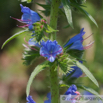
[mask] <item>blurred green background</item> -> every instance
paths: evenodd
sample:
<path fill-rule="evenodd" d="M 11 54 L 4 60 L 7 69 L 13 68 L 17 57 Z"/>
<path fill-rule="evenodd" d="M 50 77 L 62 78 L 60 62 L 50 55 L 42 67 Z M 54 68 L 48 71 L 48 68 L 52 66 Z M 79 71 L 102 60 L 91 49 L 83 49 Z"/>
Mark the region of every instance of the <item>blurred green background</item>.
<path fill-rule="evenodd" d="M 103 31 L 102 33 L 103 27 L 103 1 L 101 0 L 90 0 L 85 3 L 86 7 L 87 6 L 86 10 L 94 17 L 97 22 L 99 27 L 98 28 L 86 17 L 78 11 L 73 11 L 73 16 L 74 28 L 73 30 L 70 26 L 67 30 L 62 28 L 67 25 L 67 22 L 63 16 L 59 16 L 58 27 L 60 30 L 57 36 L 58 40 L 61 45 L 71 37 L 79 33 L 81 28 L 85 28 L 86 33 L 84 38 L 85 38 L 93 33 L 93 35 L 89 38 L 84 41 L 84 45 L 86 45 L 91 41 L 95 41 L 93 46 L 85 52 L 84 57 L 87 61 L 85 64 L 88 68 L 93 74 L 99 83 L 100 87 L 98 88 L 86 77 L 82 77 L 78 79 L 78 83 L 83 83 L 84 85 L 92 88 L 99 92 L 99 94 L 103 94 L 103 43 Z M 22 64 L 23 60 L 21 60 L 24 47 L 22 46 L 23 42 L 25 45 L 24 39 L 24 35 L 21 35 L 11 41 L 1 50 L 0 51 L 0 103 L 16 103 L 21 102 L 19 103 L 24 103 L 27 101 L 25 100 L 26 96 L 25 91 L 27 82 L 30 75 L 30 74 L 37 64 L 38 64 L 43 61 L 39 58 L 34 64 L 30 66 L 26 66 Z M 0 0 L 0 14 L 1 12 L 0 19 L 0 47 L 1 47 L 4 41 L 10 37 L 10 36 L 19 31 L 23 29 L 17 27 L 16 25 L 22 25 L 22 24 L 10 18 L 10 16 L 17 18 L 21 18 L 22 13 L 19 5 L 21 2 L 17 0 Z M 46 99 L 46 95 L 49 91 L 49 81 L 48 76 L 49 78 L 48 70 L 45 70 L 39 74 L 34 81 L 31 88 L 31 94 L 36 102 L 37 103 L 42 103 Z M 35 2 L 44 3 L 45 3 L 44 0 L 34 0 L 33 4 L 21 3 L 25 6 L 28 6 L 34 10 L 38 11 L 38 9 L 42 9 L 42 8 L 36 5 Z M 50 17 L 46 18 L 49 24 L 49 18 Z"/>

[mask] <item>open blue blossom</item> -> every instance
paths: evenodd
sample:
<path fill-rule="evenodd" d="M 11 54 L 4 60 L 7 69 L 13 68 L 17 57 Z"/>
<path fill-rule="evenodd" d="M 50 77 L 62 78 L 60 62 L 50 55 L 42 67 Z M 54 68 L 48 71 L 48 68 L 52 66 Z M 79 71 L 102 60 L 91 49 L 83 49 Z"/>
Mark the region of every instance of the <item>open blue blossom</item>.
<path fill-rule="evenodd" d="M 72 78 L 76 78 L 80 77 L 83 73 L 81 69 L 80 68 L 76 66 L 72 66 L 71 68 L 73 68 L 73 71 L 69 72 L 68 74 L 67 72 L 67 77 L 73 72 L 75 72 L 69 77 Z M 80 61 L 81 63 L 83 62 L 81 61 Z"/>
<path fill-rule="evenodd" d="M 29 102 L 26 103 L 36 103 L 32 98 L 32 96 L 29 96 L 25 99 Z"/>
<path fill-rule="evenodd" d="M 18 26 L 21 27 L 28 27 L 31 31 L 33 29 L 33 25 L 32 24 L 38 21 L 40 21 L 41 18 L 39 17 L 41 16 L 37 15 L 39 14 L 29 8 L 24 6 L 21 4 L 20 3 L 21 11 L 23 14 L 21 18 L 22 19 L 18 19 L 11 17 L 14 19 L 19 20 L 17 21 L 27 24 L 23 26 Z"/>
<path fill-rule="evenodd" d="M 48 93 L 47 96 L 48 99 L 43 102 L 45 103 L 51 103 L 51 93 Z"/>
<path fill-rule="evenodd" d="M 78 34 L 70 39 L 64 46 L 65 47 L 70 46 L 68 45 L 72 45 L 67 49 L 74 49 L 79 50 L 83 50 L 83 44 L 82 46 L 83 38 L 82 36 L 86 33 L 82 30 L 84 30 L 84 28 L 82 28 L 79 34 Z"/>
<path fill-rule="evenodd" d="M 91 36 L 91 35 L 84 39 L 83 38 L 84 33 L 85 35 L 84 28 L 82 28 L 79 34 L 76 35 L 69 40 L 64 46 L 64 48 L 67 47 L 67 50 L 72 50 L 70 49 L 78 50 L 82 50 L 87 49 L 91 47 L 93 45 L 94 41 L 89 43 L 88 45 L 84 46 L 82 45 L 84 44 L 82 44 L 84 40 Z"/>
<path fill-rule="evenodd" d="M 53 41 L 49 40 L 45 42 L 43 41 L 42 40 L 41 45 L 42 47 L 40 49 L 40 55 L 47 58 L 50 62 L 54 62 L 54 61 L 56 57 L 56 55 L 58 55 L 62 53 L 63 51 L 60 45 L 58 45 L 56 40 Z"/>

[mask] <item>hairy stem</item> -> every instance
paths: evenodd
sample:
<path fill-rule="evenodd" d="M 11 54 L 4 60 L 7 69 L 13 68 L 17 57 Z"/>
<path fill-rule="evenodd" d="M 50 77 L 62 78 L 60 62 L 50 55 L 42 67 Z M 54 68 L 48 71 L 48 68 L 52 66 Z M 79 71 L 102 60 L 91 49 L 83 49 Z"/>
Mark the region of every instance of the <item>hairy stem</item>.
<path fill-rule="evenodd" d="M 55 71 L 54 72 L 56 65 L 54 64 L 50 69 L 50 78 L 51 82 L 50 80 L 51 84 L 51 103 L 59 103 L 59 87 L 58 78 L 58 74 L 57 70 Z M 52 28 L 56 30 L 57 28 L 58 13 L 59 10 L 60 0 L 52 0 L 51 8 L 50 19 L 50 25 Z M 56 33 L 52 33 L 48 35 L 51 35 L 49 36 L 52 41 L 56 39 Z"/>
<path fill-rule="evenodd" d="M 50 19 L 50 25 L 53 29 L 57 29 L 57 26 L 58 14 L 60 4 L 60 0 L 52 0 L 51 8 Z M 51 33 L 50 35 L 50 39 L 53 40 L 57 39 L 56 38 L 56 33 Z"/>
<path fill-rule="evenodd" d="M 51 87 L 51 103 L 59 103 L 59 87 L 58 78 L 58 74 L 57 70 L 55 71 L 54 72 L 55 68 L 55 64 L 54 66 L 50 68 L 50 73 Z"/>

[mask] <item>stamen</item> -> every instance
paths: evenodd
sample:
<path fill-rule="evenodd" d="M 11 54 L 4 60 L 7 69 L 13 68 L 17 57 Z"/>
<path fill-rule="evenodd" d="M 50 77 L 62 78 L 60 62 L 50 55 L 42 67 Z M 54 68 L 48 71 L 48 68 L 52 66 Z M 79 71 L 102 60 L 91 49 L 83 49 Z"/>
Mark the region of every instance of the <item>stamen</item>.
<path fill-rule="evenodd" d="M 28 25 L 18 26 L 17 24 L 17 26 L 22 28 L 23 27 L 28 27 L 30 25 L 26 24 Z"/>
<path fill-rule="evenodd" d="M 80 93 L 78 91 L 74 92 L 78 95 L 80 95 Z"/>
<path fill-rule="evenodd" d="M 18 21 L 23 22 L 23 20 L 15 18 L 10 16 L 10 18 L 11 18 Z"/>
<path fill-rule="evenodd" d="M 23 44 L 22 44 L 24 47 L 29 49 L 29 47 L 27 45 Z"/>
<path fill-rule="evenodd" d="M 79 92 L 78 91 L 74 92 L 78 95 L 74 98 L 75 101 L 76 98 L 80 98 L 81 97 Z"/>
<path fill-rule="evenodd" d="M 62 48 L 56 52 L 52 53 L 53 54 L 57 53 L 63 50 Z"/>
<path fill-rule="evenodd" d="M 87 49 L 88 49 L 93 45 L 94 41 L 92 42 L 91 42 L 87 45 L 82 48 Z"/>
<path fill-rule="evenodd" d="M 28 44 L 29 44 L 26 40 L 24 36 L 24 41 Z"/>
<path fill-rule="evenodd" d="M 29 19 L 27 20 L 18 19 L 10 16 L 10 18 L 11 18 L 20 22 L 24 23 L 28 23 L 32 20 Z"/>
<path fill-rule="evenodd" d="M 37 51 L 39 50 L 36 49 L 31 47 L 29 48 L 27 45 L 23 44 L 23 46 L 29 49 L 32 48 L 30 49 Z M 28 44 L 28 43 L 25 39 L 24 37 L 24 41 Z"/>
<path fill-rule="evenodd" d="M 84 39 L 83 40 L 83 41 L 87 39 L 91 36 L 93 35 L 93 33 Z"/>
<path fill-rule="evenodd" d="M 39 51 L 36 49 L 31 47 L 32 50 Z"/>

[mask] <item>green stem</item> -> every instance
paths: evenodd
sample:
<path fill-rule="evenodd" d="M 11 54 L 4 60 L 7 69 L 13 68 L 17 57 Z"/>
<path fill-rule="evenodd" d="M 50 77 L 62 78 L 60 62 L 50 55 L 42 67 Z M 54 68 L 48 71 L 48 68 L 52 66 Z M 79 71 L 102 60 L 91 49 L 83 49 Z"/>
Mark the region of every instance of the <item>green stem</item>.
<path fill-rule="evenodd" d="M 59 87 L 58 78 L 58 74 L 57 70 L 55 71 L 54 72 L 56 65 L 54 64 L 50 69 L 50 78 L 51 82 L 50 80 L 51 84 L 51 103 L 59 103 Z M 60 4 L 60 0 L 52 0 L 51 8 L 50 19 L 50 25 L 52 28 L 56 30 L 57 28 L 58 13 Z M 52 33 L 48 35 L 50 35 L 50 38 L 52 41 L 56 39 L 56 33 Z"/>
<path fill-rule="evenodd" d="M 51 8 L 50 19 L 50 25 L 53 29 L 57 29 L 57 25 L 58 13 L 60 4 L 60 0 L 52 0 Z M 56 33 L 51 33 L 50 35 L 50 39 L 53 40 L 57 39 L 56 38 Z"/>
<path fill-rule="evenodd" d="M 59 87 L 58 78 L 58 74 L 57 70 L 55 71 L 56 64 L 55 66 L 54 64 L 54 66 L 50 68 L 50 73 L 51 87 L 51 103 L 59 103 Z"/>

